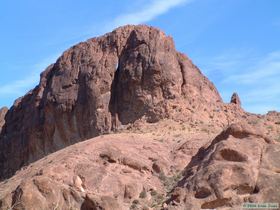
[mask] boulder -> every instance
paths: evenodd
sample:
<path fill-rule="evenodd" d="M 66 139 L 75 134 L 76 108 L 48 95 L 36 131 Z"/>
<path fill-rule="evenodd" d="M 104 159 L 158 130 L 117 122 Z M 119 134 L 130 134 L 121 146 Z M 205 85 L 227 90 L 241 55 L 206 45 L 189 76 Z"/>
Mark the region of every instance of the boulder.
<path fill-rule="evenodd" d="M 235 209 L 242 209 L 242 204 L 248 202 L 263 203 L 267 202 L 280 203 L 280 191 L 277 187 L 280 179 L 279 168 L 279 157 L 276 152 L 280 150 L 280 144 L 266 141 L 265 137 L 255 132 L 247 126 L 243 124 L 233 124 L 215 138 L 209 146 L 201 149 L 192 159 L 184 171 L 184 177 L 177 185 L 171 194 L 171 199 L 166 202 L 171 206 L 177 203 L 178 209 L 182 209 L 190 203 L 192 204 L 192 209 L 218 209 L 216 208 L 226 209 L 230 208 Z"/>

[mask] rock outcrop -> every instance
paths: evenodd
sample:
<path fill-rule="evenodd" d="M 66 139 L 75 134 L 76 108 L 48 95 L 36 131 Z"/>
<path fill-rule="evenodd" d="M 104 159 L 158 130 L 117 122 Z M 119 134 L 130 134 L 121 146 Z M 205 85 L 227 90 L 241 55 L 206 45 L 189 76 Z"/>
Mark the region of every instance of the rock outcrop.
<path fill-rule="evenodd" d="M 190 107 L 193 101 L 199 106 L 204 105 L 210 106 L 222 101 L 215 87 L 186 56 L 176 51 L 172 38 L 157 29 L 141 25 L 139 26 L 125 26 L 103 36 L 83 42 L 67 50 L 55 63 L 51 65 L 42 73 L 39 85 L 23 97 L 17 100 L 6 115 L 5 122 L 0 137 L 0 179 L 9 177 L 21 167 L 57 150 L 77 142 L 117 129 L 122 125 L 126 125 L 142 118 L 149 122 L 155 122 L 163 118 L 170 117 L 167 111 L 170 103 L 176 104 L 180 103 Z"/>
<path fill-rule="evenodd" d="M 171 199 L 166 202 L 171 206 L 174 205 L 179 209 L 184 209 L 183 207 L 188 206 L 188 209 L 243 209 L 242 205 L 247 202 L 262 203 L 280 203 L 280 192 L 279 188 L 280 172 L 279 157 L 275 155 L 280 152 L 280 147 L 279 143 L 275 143 L 255 129 L 245 124 L 233 124 L 214 139 L 208 147 L 202 148 L 199 151 L 193 158 L 184 171 L 184 177 L 178 184 L 171 194 Z"/>
<path fill-rule="evenodd" d="M 241 101 L 237 93 L 233 93 L 233 95 L 232 95 L 230 103 L 235 104 L 239 106 L 241 106 Z"/>

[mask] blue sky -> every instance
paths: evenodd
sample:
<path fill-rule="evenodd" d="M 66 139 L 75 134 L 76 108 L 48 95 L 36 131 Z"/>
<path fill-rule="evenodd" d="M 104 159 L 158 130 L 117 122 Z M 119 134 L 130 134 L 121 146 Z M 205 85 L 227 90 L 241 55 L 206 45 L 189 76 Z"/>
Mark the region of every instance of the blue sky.
<path fill-rule="evenodd" d="M 241 98 L 243 106 L 248 112 L 265 113 L 269 110 L 280 110 L 280 0 L 136 0 L 132 1 L 128 0 L 104 0 L 100 1 L 86 0 L 50 0 L 46 1 L 30 0 L 19 1 L 3 0 L 0 3 L 0 24 L 1 28 L 0 39 L 0 69 L 1 73 L 0 82 L 0 106 L 11 106 L 15 99 L 23 95 L 37 84 L 39 80 L 39 74 L 65 50 L 74 44 L 87 39 L 110 31 L 119 25 L 144 23 L 161 28 L 169 35 L 173 36 L 178 50 L 187 54 L 200 69 L 215 83 L 225 102 L 229 102 L 232 92 L 238 92 Z"/>

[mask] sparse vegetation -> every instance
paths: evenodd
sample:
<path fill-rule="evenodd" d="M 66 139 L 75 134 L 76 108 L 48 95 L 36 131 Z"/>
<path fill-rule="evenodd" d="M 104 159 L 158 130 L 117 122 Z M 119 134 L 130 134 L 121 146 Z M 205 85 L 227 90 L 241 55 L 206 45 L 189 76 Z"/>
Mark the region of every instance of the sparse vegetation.
<path fill-rule="evenodd" d="M 170 192 L 174 187 L 178 181 L 182 178 L 182 174 L 180 173 L 174 174 L 176 175 L 169 177 L 167 176 L 162 172 L 159 173 L 159 179 L 163 182 L 163 186 L 164 185 L 167 192 Z"/>
<path fill-rule="evenodd" d="M 134 199 L 132 203 L 135 204 L 139 204 L 140 203 L 139 200 L 135 199 L 135 201 Z"/>
<path fill-rule="evenodd" d="M 151 206 L 149 207 L 153 208 L 161 206 L 164 202 L 165 200 L 165 198 L 163 194 L 159 194 L 158 192 L 153 189 L 151 191 L 151 195 L 153 200 Z"/>
<path fill-rule="evenodd" d="M 139 196 L 139 198 L 144 199 L 147 197 L 147 194 L 145 189 L 143 189 Z"/>
<path fill-rule="evenodd" d="M 202 128 L 201 131 L 209 134 L 209 130 L 205 128 Z"/>
<path fill-rule="evenodd" d="M 266 127 L 270 130 L 273 130 L 273 127 L 271 126 Z"/>
<path fill-rule="evenodd" d="M 156 196 L 157 195 L 157 191 L 153 189 L 152 189 L 150 193 L 152 197 L 153 196 Z"/>
<path fill-rule="evenodd" d="M 134 203 L 130 206 L 130 210 L 134 210 L 137 209 L 137 204 L 134 204 Z"/>
<path fill-rule="evenodd" d="M 148 210 L 150 209 L 146 206 L 144 206 L 143 205 L 142 210 Z"/>
<path fill-rule="evenodd" d="M 252 120 L 248 122 L 248 124 L 255 125 L 259 123 L 259 119 L 254 119 L 256 120 Z"/>

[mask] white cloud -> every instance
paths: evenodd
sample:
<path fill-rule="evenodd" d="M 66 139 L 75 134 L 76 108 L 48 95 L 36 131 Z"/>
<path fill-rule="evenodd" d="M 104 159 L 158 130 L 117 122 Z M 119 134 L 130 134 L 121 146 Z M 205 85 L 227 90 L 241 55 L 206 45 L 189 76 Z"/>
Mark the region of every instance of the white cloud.
<path fill-rule="evenodd" d="M 123 14 L 115 18 L 110 28 L 113 28 L 127 24 L 137 24 L 144 23 L 150 21 L 163 14 L 167 12 L 171 9 L 175 7 L 186 3 L 189 3 L 194 0 L 152 0 L 150 4 L 145 6 L 141 9 L 137 11 L 126 14 Z"/>
<path fill-rule="evenodd" d="M 0 87 L 0 97 L 2 98 L 13 95 L 13 96 L 18 97 L 24 95 L 28 89 L 30 89 L 34 87 L 34 86 L 38 84 L 40 77 L 40 73 L 49 65 L 54 62 L 58 55 L 57 54 L 54 56 L 52 56 L 30 67 L 30 68 L 34 70 L 27 76 L 19 80 L 12 81 L 11 83 L 2 85 Z"/>

